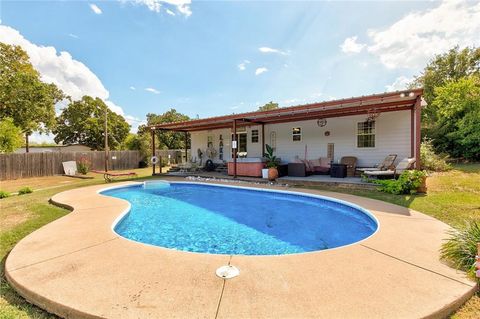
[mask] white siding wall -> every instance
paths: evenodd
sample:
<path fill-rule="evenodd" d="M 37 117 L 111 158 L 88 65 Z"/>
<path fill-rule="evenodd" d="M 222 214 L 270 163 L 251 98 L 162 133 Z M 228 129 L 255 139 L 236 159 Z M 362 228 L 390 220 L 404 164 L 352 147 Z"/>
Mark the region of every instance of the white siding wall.
<path fill-rule="evenodd" d="M 389 154 L 398 154 L 397 161 L 410 156 L 410 111 L 398 111 L 396 112 L 382 113 L 376 121 L 376 148 L 356 148 L 356 135 L 357 123 L 365 120 L 365 115 L 334 118 L 328 118 L 326 127 L 318 127 L 315 120 L 277 124 L 265 125 L 265 143 L 270 145 L 270 135 L 272 131 L 276 131 L 276 155 L 281 158 L 284 163 L 294 160 L 296 156 L 304 159 L 305 147 L 307 145 L 307 158 L 311 159 L 327 156 L 327 143 L 334 143 L 334 161 L 338 161 L 343 156 L 357 156 L 359 166 L 370 166 L 381 162 Z M 192 157 L 197 157 L 197 148 L 201 148 L 203 152 L 207 147 L 207 139 L 209 135 L 213 136 L 213 145 L 218 151 L 219 135 L 222 134 L 224 145 L 224 160 L 231 160 L 231 129 L 226 129 L 196 132 L 192 132 Z M 262 153 L 261 125 L 247 128 L 247 145 L 248 157 L 260 157 Z M 296 141 L 292 140 L 292 127 L 302 127 L 302 141 Z M 251 132 L 254 128 L 259 130 L 259 143 L 251 143 Z M 329 137 L 324 135 L 325 131 L 330 131 Z M 218 162 L 218 157 L 214 160 Z"/>

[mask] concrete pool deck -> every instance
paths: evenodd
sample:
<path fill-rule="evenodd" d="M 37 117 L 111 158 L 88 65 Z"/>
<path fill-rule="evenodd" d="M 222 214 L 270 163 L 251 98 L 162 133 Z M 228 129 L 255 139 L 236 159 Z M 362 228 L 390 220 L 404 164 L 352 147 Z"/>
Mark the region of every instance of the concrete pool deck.
<path fill-rule="evenodd" d="M 130 204 L 123 200 L 98 194 L 107 185 L 97 185 L 59 193 L 52 198 L 52 202 L 72 208 L 73 212 L 43 227 L 21 240 L 10 253 L 5 264 L 6 277 L 15 289 L 29 301 L 48 311 L 67 318 L 426 318 L 442 318 L 455 309 L 475 292 L 475 283 L 467 279 L 464 273 L 455 270 L 440 262 L 438 251 L 449 227 L 436 219 L 409 209 L 379 201 L 345 194 L 291 188 L 287 190 L 323 195 L 351 202 L 370 210 L 380 222 L 380 228 L 374 236 L 355 244 L 335 249 L 294 255 L 268 256 L 211 255 L 177 251 L 130 241 L 113 232 L 112 225 L 121 214 L 128 210 Z M 240 276 L 227 280 L 219 279 L 215 274 L 216 268 L 230 263 L 240 269 Z M 282 187 L 235 183 L 240 186 L 286 190 Z M 114 183 L 115 187 L 134 183 Z"/>

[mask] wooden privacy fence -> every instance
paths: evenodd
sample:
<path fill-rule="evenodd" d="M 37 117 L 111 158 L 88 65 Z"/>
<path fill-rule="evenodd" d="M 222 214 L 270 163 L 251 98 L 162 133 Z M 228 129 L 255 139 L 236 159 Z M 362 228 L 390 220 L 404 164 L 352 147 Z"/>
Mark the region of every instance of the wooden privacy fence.
<path fill-rule="evenodd" d="M 36 177 L 56 175 L 64 173 L 62 163 L 68 161 L 77 161 L 84 156 L 91 162 L 91 169 L 98 170 L 104 170 L 104 164 L 105 152 L 101 151 L 90 151 L 88 152 L 49 152 L 39 153 L 7 154 L 0 154 L 0 180 L 6 180 L 30 177 Z M 109 169 L 114 170 L 132 169 L 139 167 L 139 161 L 143 159 L 138 151 L 110 151 Z"/>

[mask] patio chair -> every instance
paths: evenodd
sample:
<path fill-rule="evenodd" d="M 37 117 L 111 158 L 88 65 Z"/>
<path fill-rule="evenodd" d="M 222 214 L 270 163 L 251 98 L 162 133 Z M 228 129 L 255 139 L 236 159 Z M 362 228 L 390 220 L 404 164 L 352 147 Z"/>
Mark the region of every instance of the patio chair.
<path fill-rule="evenodd" d="M 347 177 L 354 177 L 355 175 L 356 168 L 357 158 L 353 156 L 345 156 L 341 158 L 340 162 L 341 164 L 345 164 L 347 167 Z"/>
<path fill-rule="evenodd" d="M 384 159 L 382 163 L 378 165 L 373 167 L 369 167 L 357 168 L 357 171 L 363 172 L 370 171 L 389 170 L 394 169 L 395 167 L 394 163 L 397 157 L 397 154 L 390 154 Z"/>
<path fill-rule="evenodd" d="M 402 173 L 406 170 L 409 170 L 413 168 L 415 163 L 415 158 L 404 158 L 404 159 L 400 161 L 394 169 L 384 170 L 369 171 L 365 171 L 364 173 L 367 177 L 368 178 L 372 177 L 381 178 L 392 177 L 394 178 Z"/>

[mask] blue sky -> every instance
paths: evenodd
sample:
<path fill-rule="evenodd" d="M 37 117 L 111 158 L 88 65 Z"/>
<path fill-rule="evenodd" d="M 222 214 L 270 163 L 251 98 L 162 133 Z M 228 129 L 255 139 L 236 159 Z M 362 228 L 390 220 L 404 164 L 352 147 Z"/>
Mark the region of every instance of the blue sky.
<path fill-rule="evenodd" d="M 39 55 L 35 62 L 45 79 L 56 83 L 68 93 L 76 96 L 85 93 L 98 96 L 108 101 L 112 108 L 125 115 L 135 127 L 149 112 L 161 113 L 172 107 L 192 117 L 201 117 L 250 111 L 271 100 L 283 106 L 375 93 L 402 88 L 433 55 L 454 46 L 479 45 L 480 19 L 480 2 L 348 2 L 202 1 L 190 3 L 186 0 L 137 0 L 100 2 L 74 1 L 2 1 L 0 9 L 1 26 L 0 41 L 24 45 L 31 55 Z"/>

